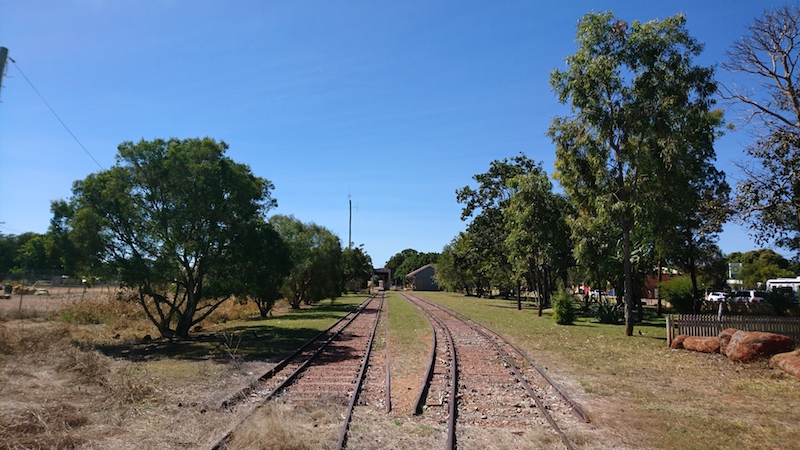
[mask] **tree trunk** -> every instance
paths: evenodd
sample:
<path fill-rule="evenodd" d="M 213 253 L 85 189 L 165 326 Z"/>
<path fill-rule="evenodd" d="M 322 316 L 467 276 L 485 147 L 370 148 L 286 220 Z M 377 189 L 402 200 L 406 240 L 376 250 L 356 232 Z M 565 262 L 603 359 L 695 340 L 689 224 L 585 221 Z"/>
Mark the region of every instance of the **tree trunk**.
<path fill-rule="evenodd" d="M 633 281 L 632 264 L 630 259 L 631 255 L 631 248 L 630 229 L 627 216 L 623 220 L 622 233 L 623 239 L 624 290 L 625 302 L 625 321 L 626 325 L 625 332 L 625 336 L 632 336 L 634 328 L 634 302 Z"/>
<path fill-rule="evenodd" d="M 699 293 L 697 285 L 697 278 L 695 260 L 693 253 L 694 253 L 694 243 L 691 237 L 691 231 L 686 232 L 688 236 L 687 261 L 692 285 L 693 307 L 693 314 L 699 314 L 700 304 L 698 300 L 699 296 Z"/>
<path fill-rule="evenodd" d="M 542 296 L 543 288 L 541 278 L 541 274 L 539 270 L 536 270 L 535 273 L 537 294 L 538 306 L 538 316 L 541 317 L 543 316 L 543 294 Z"/>
<path fill-rule="evenodd" d="M 660 293 L 660 284 L 662 276 L 662 266 L 663 262 L 661 256 L 659 256 L 658 263 L 657 279 L 656 284 L 655 293 L 657 300 L 657 317 L 662 317 L 662 305 Z"/>

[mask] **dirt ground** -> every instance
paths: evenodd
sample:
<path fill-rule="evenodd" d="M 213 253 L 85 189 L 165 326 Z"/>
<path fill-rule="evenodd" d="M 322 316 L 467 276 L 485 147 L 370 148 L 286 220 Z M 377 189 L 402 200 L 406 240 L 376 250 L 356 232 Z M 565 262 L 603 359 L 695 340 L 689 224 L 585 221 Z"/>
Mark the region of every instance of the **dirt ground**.
<path fill-rule="evenodd" d="M 79 325 L 49 319 L 47 315 L 91 294 L 101 296 L 109 293 L 98 288 L 95 292 L 52 293 L 48 296 L 23 296 L 20 311 L 18 294 L 9 300 L 0 300 L 0 448 L 161 449 L 208 448 L 236 419 L 218 407 L 220 402 L 268 370 L 274 362 L 202 356 L 173 358 L 158 350 L 159 340 L 141 342 L 142 335 L 152 331 L 93 324 Z M 765 362 L 746 366 L 732 363 L 722 356 L 658 349 L 660 368 L 644 369 L 642 364 L 617 365 L 625 369 L 611 372 L 592 366 L 576 369 L 552 359 L 543 366 L 589 415 L 592 422 L 564 429 L 576 449 L 707 448 L 733 448 L 728 444 L 692 439 L 697 445 L 672 445 L 664 438 L 679 437 L 691 429 L 714 432 L 719 440 L 729 434 L 744 448 L 788 448 L 786 442 L 796 442 L 796 429 L 797 382 L 770 369 Z M 413 373 L 392 379 L 394 410 L 387 415 L 379 405 L 364 405 L 357 410 L 351 449 L 394 448 L 425 448 L 441 431 L 438 426 L 408 414 L 419 380 Z M 301 409 L 283 405 L 264 409 L 247 433 L 237 436 L 237 449 L 332 449 L 327 424 L 337 420 L 325 406 Z M 562 444 L 532 431 L 519 434 L 484 429 L 479 441 L 461 441 L 461 448 L 511 449 L 534 448 L 563 448 Z M 599 336 L 593 351 L 610 353 L 616 341 L 605 344 Z M 103 352 L 108 343 L 131 351 Z M 642 338 L 624 345 L 643 345 L 648 338 Z M 663 429 L 654 434 L 654 423 Z"/>
<path fill-rule="evenodd" d="M 149 357 L 145 344 L 131 344 L 139 355 L 134 359 L 105 354 L 91 346 L 76 343 L 114 339 L 118 332 L 101 325 L 69 325 L 59 321 L 47 320 L 46 315 L 93 295 L 109 295 L 106 289 L 85 292 L 56 292 L 49 295 L 24 295 L 21 308 L 18 294 L 9 300 L 0 300 L 0 313 L 19 318 L 0 322 L 0 448 L 163 449 L 207 448 L 237 420 L 219 407 L 221 402 L 268 370 L 274 363 L 269 361 L 240 361 L 213 359 L 181 359 Z M 426 448 L 442 434 L 444 425 L 427 422 L 410 414 L 419 383 L 419 374 L 401 372 L 393 380 L 393 412 L 386 414 L 382 406 L 362 405 L 357 409 L 349 448 Z M 322 431 L 328 422 L 339 423 L 324 406 L 299 409 L 273 406 L 256 415 L 253 425 L 231 443 L 231 448 L 298 449 L 326 449 L 335 446 L 335 430 Z M 563 448 L 558 442 L 525 439 L 522 435 L 487 429 L 479 448 L 511 449 L 530 448 Z M 591 445 L 581 445 L 577 448 L 604 448 Z M 382 359 L 384 352 L 377 351 L 375 357 Z"/>

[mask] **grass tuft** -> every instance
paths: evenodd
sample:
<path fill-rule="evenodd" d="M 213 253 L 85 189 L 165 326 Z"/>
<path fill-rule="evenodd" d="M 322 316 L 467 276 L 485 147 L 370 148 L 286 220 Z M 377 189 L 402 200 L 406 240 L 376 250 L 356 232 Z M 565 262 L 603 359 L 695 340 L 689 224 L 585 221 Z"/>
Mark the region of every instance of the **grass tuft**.
<path fill-rule="evenodd" d="M 79 448 L 86 440 L 80 436 L 78 430 L 89 423 L 89 417 L 77 408 L 67 403 L 60 402 L 52 405 L 43 405 L 20 410 L 0 410 L 0 440 L 3 444 L 3 448 L 13 449 L 18 448 Z"/>

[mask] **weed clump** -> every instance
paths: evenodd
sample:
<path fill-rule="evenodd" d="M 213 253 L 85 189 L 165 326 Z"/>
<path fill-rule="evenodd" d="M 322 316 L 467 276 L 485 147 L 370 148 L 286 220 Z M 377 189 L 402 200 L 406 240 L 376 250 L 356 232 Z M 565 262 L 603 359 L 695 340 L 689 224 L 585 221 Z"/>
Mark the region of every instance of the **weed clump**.
<path fill-rule="evenodd" d="M 594 314 L 599 323 L 608 324 L 618 324 L 622 322 L 624 317 L 624 313 L 623 304 L 609 301 L 610 300 L 601 300 L 597 305 Z"/>

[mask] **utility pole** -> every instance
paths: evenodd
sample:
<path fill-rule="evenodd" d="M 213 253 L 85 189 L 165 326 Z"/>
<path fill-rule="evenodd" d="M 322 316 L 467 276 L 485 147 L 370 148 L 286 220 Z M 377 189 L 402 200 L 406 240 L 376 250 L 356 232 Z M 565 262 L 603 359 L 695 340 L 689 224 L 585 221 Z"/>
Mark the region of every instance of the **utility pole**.
<path fill-rule="evenodd" d="M 350 194 L 348 194 L 349 210 L 349 225 L 348 244 L 348 248 L 349 250 L 352 246 L 352 202 Z"/>
<path fill-rule="evenodd" d="M 8 49 L 5 47 L 0 47 L 0 91 L 2 88 L 2 79 L 4 75 L 5 71 L 5 66 L 8 54 Z"/>

